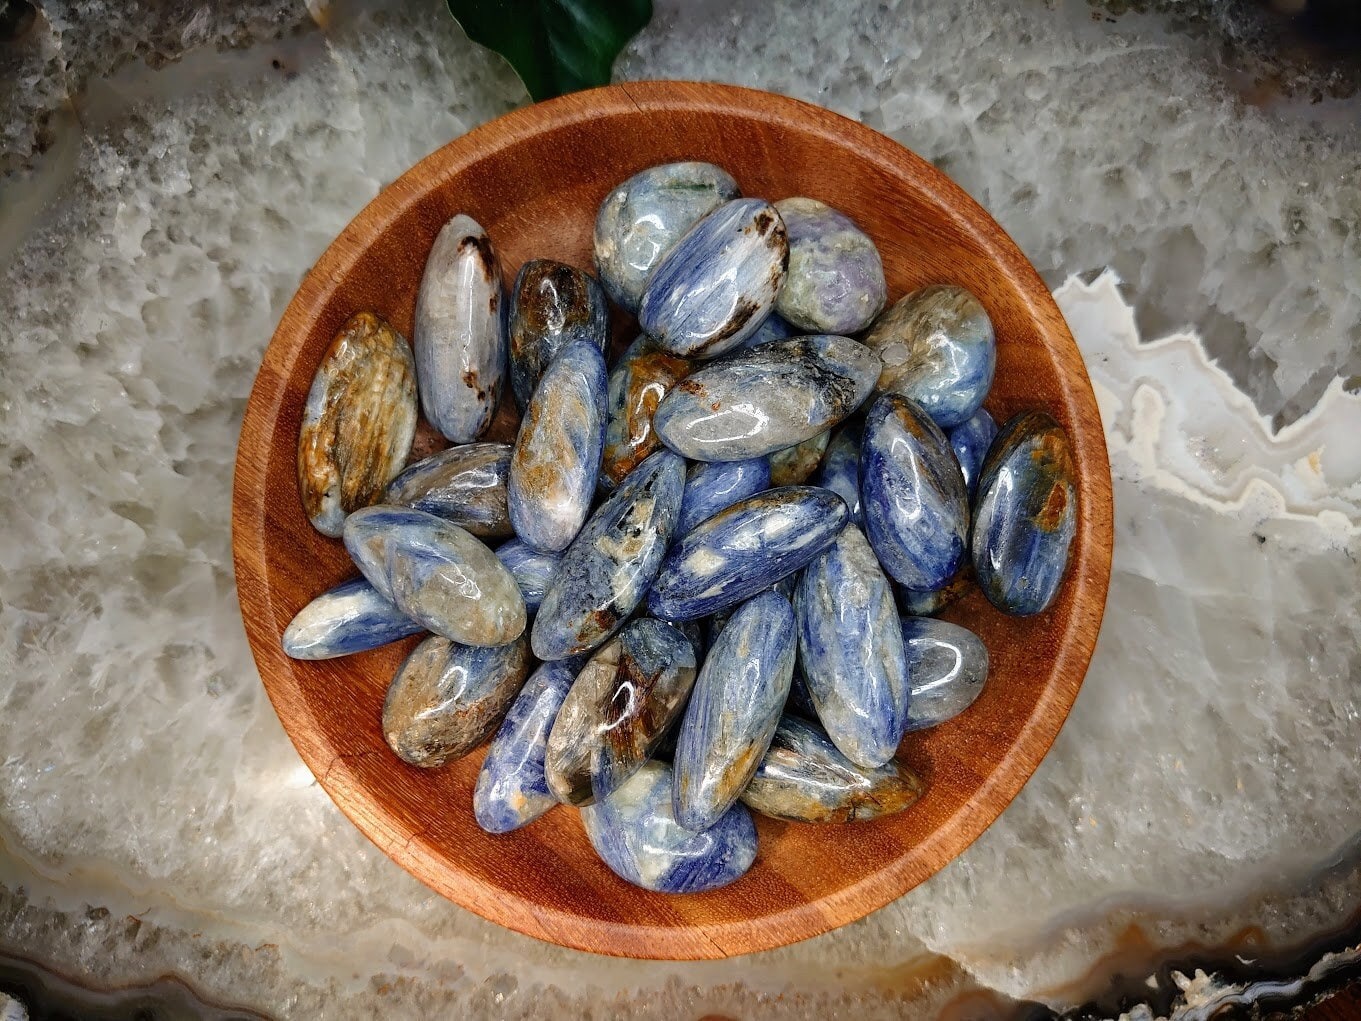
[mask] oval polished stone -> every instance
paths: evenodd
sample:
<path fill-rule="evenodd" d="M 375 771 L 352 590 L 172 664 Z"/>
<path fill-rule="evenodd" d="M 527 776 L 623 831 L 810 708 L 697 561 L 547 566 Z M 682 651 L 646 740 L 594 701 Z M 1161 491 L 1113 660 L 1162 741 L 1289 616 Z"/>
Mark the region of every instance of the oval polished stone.
<path fill-rule="evenodd" d="M 955 602 L 968 592 L 973 579 L 973 573 L 971 564 L 967 559 L 957 573 L 941 588 L 927 591 L 910 589 L 900 586 L 894 586 L 900 612 L 905 615 L 914 616 L 934 616 Z"/>
<path fill-rule="evenodd" d="M 347 550 L 368 581 L 398 608 L 436 634 L 462 644 L 478 646 L 500 646 L 516 640 L 524 631 L 527 619 L 524 601 L 512 574 L 481 541 L 457 525 L 421 511 L 387 506 L 375 506 L 358 511 L 347 518 L 344 539 Z"/>
<path fill-rule="evenodd" d="M 907 588 L 928 591 L 944 586 L 958 569 L 965 556 L 969 521 L 967 497 L 962 475 L 946 438 L 937 425 L 914 403 L 898 394 L 887 394 L 877 399 L 866 417 L 861 452 L 861 495 L 866 534 L 883 566 L 894 579 Z"/>
<path fill-rule="evenodd" d="M 865 344 L 880 354 L 884 367 L 877 386 L 882 391 L 902 394 L 919 404 L 943 430 L 968 420 L 980 408 L 990 388 L 996 366 L 996 346 L 992 323 L 978 299 L 963 287 L 940 285 L 927 287 L 905 296 L 879 318 L 865 338 Z"/>
<path fill-rule="evenodd" d="M 848 515 L 844 502 L 832 492 L 814 487 L 787 487 L 765 491 L 731 506 L 703 522 L 672 545 L 648 598 L 649 611 L 668 620 L 692 620 L 733 606 L 802 568 L 830 545 L 846 523 Z"/>
<path fill-rule="evenodd" d="M 776 340 L 784 339 L 794 336 L 800 332 L 791 324 L 776 312 L 771 312 L 754 332 L 739 344 L 730 349 L 729 353 L 734 353 L 745 350 Z"/>
<path fill-rule="evenodd" d="M 909 678 L 900 622 L 891 587 L 862 531 L 850 525 L 842 531 L 833 545 L 804 569 L 795 599 L 800 665 L 820 721 L 838 750 L 858 766 L 876 767 L 885 764 L 895 754 L 909 710 Z"/>
<path fill-rule="evenodd" d="M 425 768 L 437 767 L 468 754 L 494 731 L 524 682 L 530 663 L 528 643 L 522 639 L 493 649 L 467 646 L 433 635 L 419 643 L 400 666 L 390 686 L 383 706 L 382 727 L 386 742 L 404 762 Z"/>
<path fill-rule="evenodd" d="M 766 457 L 738 461 L 718 462 L 701 462 L 691 465 L 688 471 L 676 534 L 683 535 L 719 511 L 770 487 L 771 481 L 770 465 Z"/>
<path fill-rule="evenodd" d="M 1071 544 L 1077 528 L 1076 470 L 1067 433 L 1044 412 L 1022 412 L 1007 423 L 998 434 L 980 472 L 971 555 L 978 583 L 994 606 L 1016 616 L 1040 613 L 1054 601 L 1067 569 Z"/>
<path fill-rule="evenodd" d="M 760 199 L 736 199 L 716 208 L 682 236 L 658 262 L 648 280 L 638 311 L 640 326 L 661 348 L 686 357 L 710 358 L 736 347 L 759 327 L 772 308 L 785 278 L 789 252 L 785 228 L 773 205 Z"/>
<path fill-rule="evenodd" d="M 677 821 L 686 828 L 697 832 L 711 827 L 734 804 L 767 751 L 789 694 L 796 653 L 795 615 L 787 599 L 775 592 L 765 592 L 739 607 L 717 637 L 700 671 L 680 726 L 675 756 L 674 810 Z"/>
<path fill-rule="evenodd" d="M 695 893 L 723 887 L 744 875 L 756 858 L 757 834 L 749 812 L 739 804 L 732 807 L 714 826 L 698 834 L 678 824 L 672 810 L 672 768 L 656 762 L 644 766 L 632 779 L 611 797 L 581 810 L 581 815 L 589 840 L 603 862 L 620 877 L 642 888 L 665 893 Z"/>
<path fill-rule="evenodd" d="M 496 556 L 511 572 L 523 597 L 528 613 L 533 614 L 537 612 L 548 589 L 556 577 L 562 554 L 539 552 L 518 539 L 513 539 L 496 548 Z"/>
<path fill-rule="evenodd" d="M 609 335 L 609 311 L 605 294 L 594 278 L 575 267 L 551 260 L 538 259 L 525 263 L 519 270 L 512 289 L 508 329 L 511 386 L 516 405 L 523 412 L 551 361 L 566 344 L 576 340 L 588 341 L 604 352 Z"/>
<path fill-rule="evenodd" d="M 654 426 L 665 445 L 690 459 L 706 461 L 738 460 L 765 455 L 809 440 L 853 413 L 871 393 L 880 368 L 877 356 L 856 341 L 836 336 L 812 336 L 771 342 L 714 362 L 681 381 L 664 397 L 654 417 Z"/>
<path fill-rule="evenodd" d="M 642 601 L 654 581 L 675 530 L 684 488 L 685 461 L 669 451 L 659 451 L 643 462 L 594 513 L 563 556 L 553 583 L 543 598 L 532 632 L 533 651 L 540 659 L 553 660 L 594 650 L 618 631 Z"/>
<path fill-rule="evenodd" d="M 848 423 L 834 434 L 823 457 L 821 468 L 816 479 L 816 484 L 838 494 L 847 503 L 850 523 L 859 526 L 863 520 L 861 504 L 859 461 L 860 457 L 861 429 L 857 423 Z"/>
<path fill-rule="evenodd" d="M 473 795 L 474 815 L 480 827 L 490 833 L 511 832 L 537 819 L 558 803 L 548 789 L 544 766 L 548 736 L 559 710 L 581 667 L 581 660 L 571 659 L 541 665 L 530 677 L 516 697 L 494 738 L 484 759 Z"/>
<path fill-rule="evenodd" d="M 561 802 L 579 805 L 611 795 L 648 760 L 682 710 L 696 677 L 696 658 L 690 640 L 674 626 L 658 620 L 643 618 L 633 621 L 591 658 L 578 676 L 560 710 L 549 737 L 545 767 L 550 791 Z"/>
<path fill-rule="evenodd" d="M 878 818 L 907 809 L 918 800 L 924 788 L 918 776 L 896 757 L 881 767 L 870 768 L 857 766 L 839 752 L 817 725 L 787 714 L 780 722 L 770 748 L 739 800 L 754 811 L 780 819 L 819 823 L 841 823 Z"/>
<path fill-rule="evenodd" d="M 979 473 L 989 448 L 999 430 L 992 416 L 984 409 L 980 408 L 971 418 L 948 431 L 947 436 L 964 478 L 969 499 L 971 503 L 976 495 Z"/>
<path fill-rule="evenodd" d="M 384 502 L 427 512 L 451 521 L 481 538 L 504 538 L 513 535 L 507 503 L 507 486 L 511 453 L 511 445 L 502 443 L 473 443 L 446 448 L 405 469 L 387 488 Z"/>
<path fill-rule="evenodd" d="M 418 376 L 421 407 L 428 421 L 452 443 L 468 443 L 483 433 L 490 423 L 501 395 L 507 361 L 500 264 L 490 240 L 479 224 L 468 215 L 458 214 L 440 230 L 427 259 L 416 302 L 413 338 Z"/>
<path fill-rule="evenodd" d="M 524 414 L 513 450 L 508 485 L 508 506 L 516 534 L 533 548 L 549 553 L 564 550 L 584 524 L 594 494 L 603 448 L 607 376 L 603 354 L 590 341 L 574 341 L 564 347 L 550 365 Z"/>
<path fill-rule="evenodd" d="M 854 334 L 868 326 L 883 308 L 888 295 L 881 258 L 874 243 L 848 216 L 815 199 L 796 197 L 777 201 L 776 206 L 787 227 L 790 253 L 788 275 L 776 303 L 777 312 L 797 328 L 813 333 Z"/>
<path fill-rule="evenodd" d="M 346 514 L 379 501 L 386 486 L 401 470 L 410 450 L 417 422 L 415 365 L 407 341 L 378 315 L 363 311 L 351 317 L 332 340 L 314 376 L 303 412 L 299 435 L 297 463 L 299 493 L 309 522 L 325 536 L 340 537 Z"/>
<path fill-rule="evenodd" d="M 905 731 L 921 730 L 953 718 L 973 703 L 982 690 L 988 675 L 989 659 L 986 647 L 978 636 L 966 628 L 946 621 L 929 618 L 904 617 L 900 624 L 911 684 L 911 692 Z"/>
<path fill-rule="evenodd" d="M 302 660 L 322 660 L 354 654 L 382 646 L 425 630 L 423 626 L 409 618 L 362 577 L 342 583 L 318 596 L 301 609 L 288 626 L 282 637 L 283 652 L 291 658 Z"/>
<path fill-rule="evenodd" d="M 618 360 L 609 376 L 607 403 L 607 421 L 599 484 L 610 490 L 662 445 L 653 428 L 653 417 L 660 402 L 669 390 L 692 371 L 693 365 L 691 361 L 661 350 L 644 335 L 640 335 Z"/>
<path fill-rule="evenodd" d="M 831 440 L 831 430 L 826 430 L 799 444 L 776 451 L 769 455 L 772 486 L 801 485 L 817 472 Z"/>
<path fill-rule="evenodd" d="M 682 235 L 711 211 L 740 194 L 737 184 L 727 172 L 712 164 L 701 162 L 681 162 L 652 167 L 637 174 L 615 188 L 601 204 L 594 227 L 594 259 L 601 281 L 613 300 L 628 311 L 637 312 L 647 279 L 660 259 Z"/>

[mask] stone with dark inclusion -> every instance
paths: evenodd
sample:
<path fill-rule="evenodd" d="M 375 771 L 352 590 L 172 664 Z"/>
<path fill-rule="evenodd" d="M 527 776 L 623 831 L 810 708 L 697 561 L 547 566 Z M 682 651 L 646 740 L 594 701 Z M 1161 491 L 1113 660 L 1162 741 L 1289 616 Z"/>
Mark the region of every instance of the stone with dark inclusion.
<path fill-rule="evenodd" d="M 688 471 L 676 533 L 681 536 L 719 511 L 770 487 L 771 482 L 770 465 L 766 457 L 738 461 L 716 462 L 699 462 L 691 465 Z"/>
<path fill-rule="evenodd" d="M 609 338 L 609 310 L 605 294 L 593 277 L 575 267 L 551 260 L 534 259 L 521 266 L 512 288 L 508 328 L 509 365 L 512 391 L 517 407 L 523 412 L 551 361 L 565 345 L 575 340 L 588 341 L 604 352 Z"/>
<path fill-rule="evenodd" d="M 610 490 L 663 444 L 653 428 L 653 415 L 668 390 L 692 372 L 693 362 L 660 349 L 645 335 L 640 335 L 620 358 L 609 375 L 607 402 L 607 421 L 599 483 L 603 489 Z"/>
<path fill-rule="evenodd" d="M 408 467 L 387 487 L 384 502 L 424 511 L 454 522 L 480 538 L 506 538 L 513 534 L 507 503 L 507 484 L 511 453 L 510 444 L 479 442 L 446 448 Z"/>
<path fill-rule="evenodd" d="M 562 558 L 562 554 L 539 552 L 518 539 L 511 539 L 497 548 L 495 552 L 496 556 L 511 572 L 521 592 L 528 613 L 533 614 L 537 612 L 545 594 L 555 578 Z"/>
<path fill-rule="evenodd" d="M 778 450 L 769 455 L 771 486 L 802 485 L 818 470 L 831 439 L 831 430 L 825 430 L 794 446 Z"/>
<path fill-rule="evenodd" d="M 794 326 L 811 333 L 854 334 L 868 326 L 883 308 L 888 294 L 881 258 L 873 242 L 848 216 L 817 200 L 797 197 L 780 200 L 775 204 L 788 230 L 790 251 L 789 272 L 776 304 L 777 311 Z"/>
<path fill-rule="evenodd" d="M 847 423 L 834 433 L 822 461 L 821 469 L 816 479 L 816 484 L 838 494 L 847 504 L 851 524 L 859 526 L 863 521 L 861 502 L 859 462 L 860 458 L 861 428 L 857 421 Z"/>
<path fill-rule="evenodd" d="M 921 730 L 952 719 L 973 703 L 982 690 L 988 676 L 989 660 L 987 648 L 978 636 L 966 628 L 946 621 L 929 618 L 904 617 L 901 622 L 901 631 L 911 685 L 911 691 L 905 731 Z"/>
<path fill-rule="evenodd" d="M 902 586 L 894 586 L 900 612 L 906 616 L 919 616 L 924 617 L 937 615 L 964 596 L 968 592 L 973 579 L 973 570 L 970 562 L 966 560 L 959 570 L 943 587 L 933 590 L 919 590 L 909 589 Z"/>
<path fill-rule="evenodd" d="M 282 638 L 283 651 L 292 658 L 303 660 L 322 660 L 354 654 L 382 646 L 423 631 L 425 627 L 409 618 L 362 577 L 349 580 L 319 595 L 300 610 L 286 629 Z"/>
<path fill-rule="evenodd" d="M 986 409 L 980 408 L 971 418 L 948 431 L 947 435 L 964 477 L 970 501 L 974 499 L 981 467 L 990 446 L 998 431 L 996 423 Z"/>

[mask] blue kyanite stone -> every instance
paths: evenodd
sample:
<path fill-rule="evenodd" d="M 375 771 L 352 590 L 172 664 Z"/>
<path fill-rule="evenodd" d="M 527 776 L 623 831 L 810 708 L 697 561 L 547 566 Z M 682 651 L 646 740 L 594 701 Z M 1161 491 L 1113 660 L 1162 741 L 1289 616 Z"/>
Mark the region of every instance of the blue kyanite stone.
<path fill-rule="evenodd" d="M 769 490 L 733 505 L 703 522 L 671 546 L 648 598 L 649 611 L 668 620 L 692 620 L 735 605 L 797 571 L 828 547 L 846 524 L 848 514 L 844 501 L 833 493 L 820 488 L 795 486 Z"/>
<path fill-rule="evenodd" d="M 914 402 L 897 394 L 885 394 L 876 401 L 867 415 L 861 449 L 861 495 L 866 534 L 884 569 L 904 587 L 925 592 L 942 587 L 954 575 L 965 556 L 968 531 L 968 503 L 963 477 L 947 440 L 938 426 Z"/>
<path fill-rule="evenodd" d="M 853 422 L 845 425 L 835 433 L 825 453 L 816 484 L 838 494 L 846 502 L 850 516 L 850 523 L 859 526 L 863 520 L 860 489 L 860 458 L 861 430 L 859 424 Z"/>
<path fill-rule="evenodd" d="M 609 335 L 609 310 L 605 293 L 591 276 L 572 266 L 551 260 L 535 259 L 522 265 L 516 276 L 510 303 L 508 339 L 512 391 L 517 406 L 522 412 L 538 385 L 545 370 L 562 347 L 575 340 L 585 340 L 604 351 Z"/>
<path fill-rule="evenodd" d="M 563 555 L 537 551 L 519 539 L 513 539 L 498 547 L 495 552 L 497 557 L 513 575 L 524 599 L 528 614 L 533 614 L 537 612 L 548 589 L 556 576 Z"/>
<path fill-rule="evenodd" d="M 979 473 L 989 448 L 998 431 L 995 421 L 985 409 L 980 408 L 971 418 L 948 431 L 948 437 L 964 478 L 970 501 L 976 496 Z"/>
<path fill-rule="evenodd" d="M 508 512 L 506 490 L 511 452 L 510 444 L 480 442 L 446 448 L 408 467 L 389 484 L 383 502 L 421 510 L 452 521 L 480 538 L 506 538 L 513 534 Z"/>
<path fill-rule="evenodd" d="M 891 587 L 861 530 L 849 525 L 826 552 L 811 562 L 802 573 L 796 597 L 800 664 L 819 719 L 836 747 L 856 765 L 878 767 L 895 755 L 909 707 L 909 684 L 900 623 Z"/>
<path fill-rule="evenodd" d="M 721 510 L 770 487 L 770 466 L 766 457 L 738 461 L 698 463 L 691 466 L 688 473 L 676 533 L 681 536 Z"/>
<path fill-rule="evenodd" d="M 794 336 L 800 332 L 777 312 L 771 312 L 756 330 L 740 344 L 732 349 L 732 353 L 749 349 L 771 341 L 784 339 Z"/>
<path fill-rule="evenodd" d="M 1077 528 L 1076 471 L 1068 436 L 1059 424 L 1042 412 L 1025 412 L 1008 421 L 996 438 L 980 473 L 972 547 L 974 569 L 980 587 L 995 606 L 1016 616 L 1042 612 L 1055 600 L 1067 568 L 1071 544 Z"/>
<path fill-rule="evenodd" d="M 902 636 L 911 684 L 911 694 L 905 731 L 914 731 L 937 725 L 958 715 L 976 699 L 982 690 L 988 674 L 989 660 L 986 647 L 978 636 L 962 626 L 932 618 L 903 617 Z"/>
<path fill-rule="evenodd" d="M 361 577 L 343 583 L 318 596 L 300 610 L 284 632 L 282 646 L 285 653 L 293 659 L 316 660 L 335 658 L 365 651 L 388 644 L 424 630 L 422 625 L 412 620 L 376 591 L 368 581 Z"/>
<path fill-rule="evenodd" d="M 757 844 L 756 828 L 747 809 L 735 804 L 710 828 L 698 834 L 681 826 L 673 816 L 671 767 L 651 761 L 610 797 L 580 811 L 589 839 L 600 858 L 620 877 L 642 888 L 665 893 L 692 893 L 724 887 L 745 874 L 755 859 Z"/>
<path fill-rule="evenodd" d="M 796 642 L 794 613 L 787 599 L 774 592 L 765 592 L 746 602 L 734 613 L 716 639 L 699 674 L 681 724 L 675 756 L 675 817 L 685 828 L 697 831 L 711 827 L 736 801 L 769 746 L 787 699 L 794 667 Z"/>
<path fill-rule="evenodd" d="M 547 742 L 553 723 L 582 663 L 578 658 L 542 664 L 527 681 L 512 705 L 487 751 L 473 795 L 474 814 L 480 827 L 490 833 L 509 832 L 537 819 L 558 802 L 549 791 L 544 768 Z"/>
<path fill-rule="evenodd" d="M 787 227 L 790 248 L 789 273 L 777 300 L 777 309 L 790 323 L 810 333 L 855 334 L 868 327 L 884 306 L 887 290 L 881 259 L 875 244 L 850 218 L 818 200 L 796 197 L 781 200 L 775 205 Z"/>

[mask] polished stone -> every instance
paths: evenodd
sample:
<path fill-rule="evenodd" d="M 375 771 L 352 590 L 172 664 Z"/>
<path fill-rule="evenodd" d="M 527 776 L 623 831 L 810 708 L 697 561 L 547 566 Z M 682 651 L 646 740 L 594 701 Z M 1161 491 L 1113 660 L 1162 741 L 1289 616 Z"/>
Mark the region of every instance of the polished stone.
<path fill-rule="evenodd" d="M 986 409 L 980 408 L 972 417 L 947 431 L 947 436 L 964 478 L 971 506 L 977 491 L 979 473 L 990 446 L 998 431 L 995 421 Z"/>
<path fill-rule="evenodd" d="M 521 266 L 512 288 L 508 321 L 508 350 L 511 387 L 516 405 L 523 412 L 548 366 L 563 347 L 575 340 L 586 340 L 604 352 L 609 339 L 609 310 L 605 293 L 592 276 L 570 265 L 546 259 L 534 259 Z"/>
<path fill-rule="evenodd" d="M 875 244 L 848 216 L 818 200 L 806 198 L 786 198 L 775 204 L 787 227 L 790 251 L 788 276 L 776 302 L 776 310 L 792 325 L 807 333 L 852 335 L 866 328 L 882 310 L 888 295 L 881 258 Z"/>
<path fill-rule="evenodd" d="M 691 465 L 688 471 L 676 534 L 683 535 L 719 511 L 766 489 L 771 485 L 770 462 L 765 458 L 754 458 L 749 460 L 718 462 L 699 462 Z"/>
<path fill-rule="evenodd" d="M 940 588 L 932 590 L 917 590 L 894 585 L 900 612 L 907 616 L 935 616 L 961 598 L 974 587 L 974 576 L 971 562 L 966 560 L 953 577 Z"/>
<path fill-rule="evenodd" d="M 653 415 L 666 393 L 693 370 L 693 362 L 660 349 L 645 335 L 640 335 L 615 364 L 609 375 L 607 402 L 607 421 L 599 483 L 603 489 L 611 489 L 663 444 L 653 428 Z"/>
<path fill-rule="evenodd" d="M 901 632 L 911 684 L 911 691 L 905 731 L 921 730 L 951 719 L 970 706 L 982 691 L 988 675 L 989 658 L 986 646 L 975 633 L 960 625 L 927 617 L 903 617 L 901 623 Z"/>
<path fill-rule="evenodd" d="M 537 613 L 546 592 L 556 577 L 561 560 L 562 554 L 537 551 L 519 539 L 512 539 L 498 546 L 494 554 L 512 574 L 525 602 L 527 611 L 530 615 Z"/>
<path fill-rule="evenodd" d="M 507 486 L 511 453 L 511 445 L 502 443 L 473 443 L 446 448 L 408 467 L 387 486 L 384 502 L 424 511 L 449 520 L 481 538 L 506 538 L 513 534 L 507 503 Z"/>
<path fill-rule="evenodd" d="M 801 485 L 808 481 L 819 468 L 831 438 L 831 430 L 825 430 L 798 444 L 775 451 L 769 455 L 771 486 Z"/>
<path fill-rule="evenodd" d="M 823 458 L 820 470 L 814 484 L 828 489 L 840 496 L 847 503 L 850 523 L 859 526 L 863 521 L 860 487 L 860 458 L 861 428 L 859 422 L 854 420 L 845 424 L 833 434 Z"/>
<path fill-rule="evenodd" d="M 283 651 L 293 659 L 318 660 L 340 657 L 373 649 L 423 631 L 425 627 L 406 616 L 391 602 L 378 593 L 368 581 L 361 577 L 340 584 L 313 599 L 297 613 L 286 629 L 282 638 Z"/>

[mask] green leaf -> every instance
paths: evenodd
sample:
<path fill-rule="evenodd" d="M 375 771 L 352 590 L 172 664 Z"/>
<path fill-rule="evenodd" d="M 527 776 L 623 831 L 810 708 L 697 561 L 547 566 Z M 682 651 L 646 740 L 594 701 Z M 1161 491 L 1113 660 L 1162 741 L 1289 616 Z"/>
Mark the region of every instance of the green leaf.
<path fill-rule="evenodd" d="M 505 56 L 536 101 L 578 90 L 608 84 L 614 60 L 627 41 L 646 25 L 652 16 L 652 0 L 448 0 L 449 10 L 471 39 Z"/>

